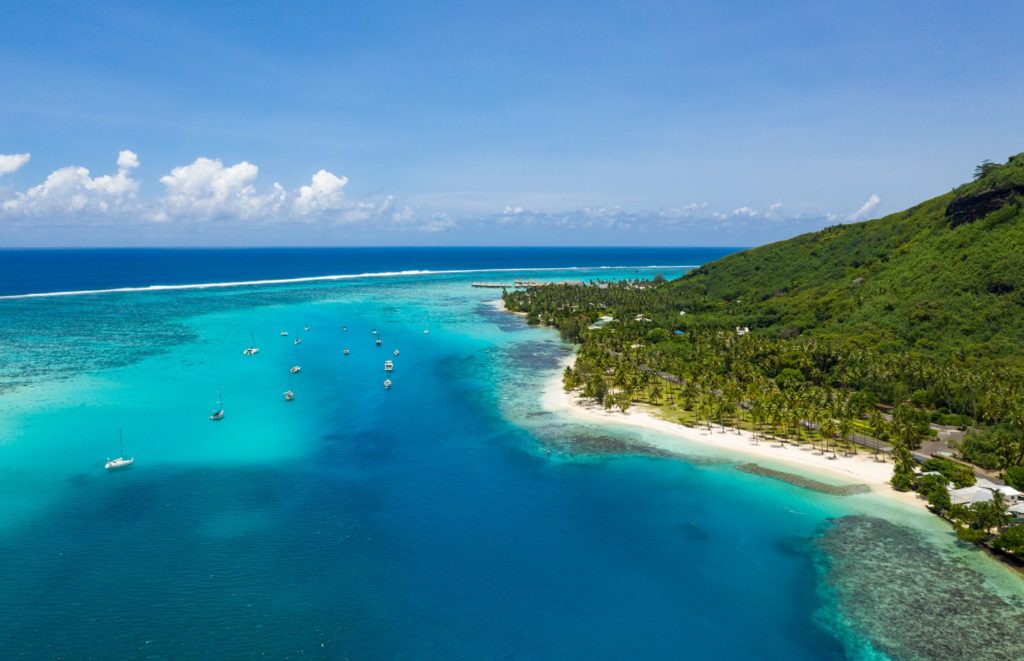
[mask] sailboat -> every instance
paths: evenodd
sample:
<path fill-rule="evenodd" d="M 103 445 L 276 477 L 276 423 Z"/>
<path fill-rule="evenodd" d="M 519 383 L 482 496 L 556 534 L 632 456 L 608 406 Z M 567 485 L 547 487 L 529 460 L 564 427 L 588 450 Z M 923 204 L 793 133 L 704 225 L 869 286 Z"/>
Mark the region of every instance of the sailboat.
<path fill-rule="evenodd" d="M 295 338 L 293 343 L 294 345 L 298 345 L 301 344 L 301 338 Z"/>
<path fill-rule="evenodd" d="M 124 457 L 123 442 L 123 437 L 121 431 L 119 430 L 120 457 L 113 459 L 108 459 L 104 466 L 106 470 L 115 470 L 130 467 L 134 462 L 134 458 L 130 457 Z"/>
<path fill-rule="evenodd" d="M 389 390 L 392 384 L 391 380 L 387 377 L 383 383 L 384 388 Z"/>
<path fill-rule="evenodd" d="M 343 355 L 347 356 L 350 354 L 350 350 L 348 348 L 344 348 L 343 351 Z"/>
<path fill-rule="evenodd" d="M 375 344 L 378 348 L 379 347 L 382 345 L 382 341 L 380 337 L 378 336 L 375 342 Z"/>
<path fill-rule="evenodd" d="M 311 328 L 308 322 L 308 319 L 307 319 L 304 326 L 304 331 L 308 332 Z"/>
<path fill-rule="evenodd" d="M 425 334 L 429 334 L 429 323 L 427 322 L 425 322 L 425 327 L 423 333 Z"/>
<path fill-rule="evenodd" d="M 300 372 L 301 370 L 301 366 L 297 365 L 295 365 L 290 368 L 290 374 L 296 374 Z"/>
<path fill-rule="evenodd" d="M 213 413 L 208 417 L 212 421 L 217 421 L 222 420 L 225 414 L 222 403 L 221 394 L 218 389 L 218 394 L 217 407 Z"/>
<path fill-rule="evenodd" d="M 294 398 L 294 394 L 291 388 L 291 377 L 289 374 L 289 389 L 284 392 L 283 395 L 285 401 L 292 401 Z"/>
<path fill-rule="evenodd" d="M 247 356 L 251 356 L 256 354 L 259 352 L 259 348 L 255 346 L 254 338 L 252 330 L 250 334 L 251 336 L 251 343 L 248 348 L 244 349 L 243 354 Z"/>
<path fill-rule="evenodd" d="M 393 351 L 393 355 L 397 357 L 400 353 L 400 352 L 397 348 Z"/>

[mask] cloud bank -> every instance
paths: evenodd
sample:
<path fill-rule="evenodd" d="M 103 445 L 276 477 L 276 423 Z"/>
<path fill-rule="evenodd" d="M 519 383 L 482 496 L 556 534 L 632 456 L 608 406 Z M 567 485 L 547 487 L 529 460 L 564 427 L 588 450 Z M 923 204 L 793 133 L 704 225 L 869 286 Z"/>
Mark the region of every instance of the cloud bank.
<path fill-rule="evenodd" d="M 136 176 L 143 165 L 134 151 L 121 150 L 112 172 L 94 176 L 88 168 L 72 165 L 54 170 L 43 182 L 21 191 L 0 192 L 0 243 L 53 242 L 70 239 L 83 243 L 128 239 L 145 244 L 213 242 L 251 245 L 262 242 L 346 243 L 350 241 L 464 244 L 549 245 L 559 243 L 585 245 L 692 245 L 711 235 L 721 245 L 749 245 L 819 228 L 836 221 L 837 214 L 792 212 L 779 201 L 765 206 L 744 205 L 717 210 L 704 201 L 633 211 L 617 205 L 543 211 L 518 203 L 501 204 L 491 212 L 455 212 L 442 206 L 419 207 L 398 203 L 391 194 L 356 200 L 348 194 L 349 178 L 321 168 L 294 189 L 277 182 L 261 183 L 259 166 L 246 160 L 227 165 L 219 159 L 201 156 L 156 178 L 146 197 Z M 11 173 L 28 161 L 30 154 L 0 155 L 0 173 Z M 881 200 L 874 194 L 849 220 L 856 220 L 869 213 Z"/>

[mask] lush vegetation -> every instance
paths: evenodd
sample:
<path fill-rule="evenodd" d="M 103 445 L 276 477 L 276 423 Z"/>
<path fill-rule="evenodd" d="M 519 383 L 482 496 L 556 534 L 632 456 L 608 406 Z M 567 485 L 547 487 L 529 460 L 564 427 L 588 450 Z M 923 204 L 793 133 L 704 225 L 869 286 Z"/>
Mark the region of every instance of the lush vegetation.
<path fill-rule="evenodd" d="M 1024 192 L 1024 153 L 1002 165 L 982 164 L 973 182 L 906 211 L 877 220 L 840 226 L 725 257 L 674 281 L 599 283 L 583 286 L 549 285 L 504 294 L 507 308 L 526 313 L 529 323 L 556 326 L 566 340 L 581 344 L 575 365 L 566 370 L 564 384 L 606 405 L 624 410 L 637 401 L 658 405 L 663 414 L 686 424 L 746 428 L 760 438 L 813 445 L 820 453 L 852 452 L 855 442 L 893 455 L 895 489 L 917 489 L 973 539 L 991 534 L 1000 518 L 983 506 L 948 506 L 945 483 L 972 484 L 974 472 L 951 460 L 933 461 L 927 469 L 941 473 L 941 479 L 918 480 L 911 452 L 933 433 L 930 422 L 970 429 L 959 450 L 966 460 L 1016 476 L 1024 460 L 1024 270 Z"/>

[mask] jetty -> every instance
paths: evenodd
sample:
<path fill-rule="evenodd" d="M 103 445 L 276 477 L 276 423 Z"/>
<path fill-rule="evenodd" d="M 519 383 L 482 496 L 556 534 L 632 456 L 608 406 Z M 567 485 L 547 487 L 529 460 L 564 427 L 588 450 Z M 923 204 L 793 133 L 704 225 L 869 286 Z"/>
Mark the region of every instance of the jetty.
<path fill-rule="evenodd" d="M 473 282 L 471 286 L 478 288 L 489 288 L 514 289 L 517 285 L 512 284 L 508 284 L 489 282 Z"/>
<path fill-rule="evenodd" d="M 574 286 L 583 286 L 585 283 L 579 280 L 570 280 L 558 282 L 517 280 L 511 284 L 506 283 L 484 282 L 473 282 L 471 286 L 479 288 L 521 289 L 551 285 Z"/>

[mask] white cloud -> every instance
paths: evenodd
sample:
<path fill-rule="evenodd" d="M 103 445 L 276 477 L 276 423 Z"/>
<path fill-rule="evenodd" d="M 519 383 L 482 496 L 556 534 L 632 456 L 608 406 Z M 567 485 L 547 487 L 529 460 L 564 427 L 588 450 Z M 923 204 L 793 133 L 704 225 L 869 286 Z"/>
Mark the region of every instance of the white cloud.
<path fill-rule="evenodd" d="M 769 208 L 769 212 L 773 212 L 777 211 L 783 207 L 783 205 L 781 202 L 777 202 L 772 204 Z"/>
<path fill-rule="evenodd" d="M 520 206 L 510 206 L 506 205 L 502 211 L 502 215 L 522 215 L 525 211 L 524 207 Z"/>
<path fill-rule="evenodd" d="M 755 217 L 759 215 L 758 211 L 748 206 L 743 206 L 733 210 L 732 215 L 736 216 L 740 216 Z"/>
<path fill-rule="evenodd" d="M 137 154 L 130 150 L 123 150 L 119 152 L 117 163 L 119 170 L 130 170 L 139 167 L 140 163 Z"/>
<path fill-rule="evenodd" d="M 116 174 L 92 178 L 89 169 L 79 166 L 68 166 L 52 172 L 43 183 L 16 194 L 14 198 L 4 201 L 2 207 L 5 212 L 30 215 L 62 213 L 70 214 L 91 213 L 105 213 L 123 208 L 129 201 L 133 200 L 138 189 L 138 182 L 131 178 L 130 170 L 138 166 L 138 157 L 132 152 L 126 150 L 119 153 L 118 163 L 119 167 Z"/>
<path fill-rule="evenodd" d="M 880 202 L 880 197 L 876 194 L 872 194 L 868 200 L 855 212 L 846 218 L 849 221 L 858 221 L 864 218 L 874 210 Z"/>
<path fill-rule="evenodd" d="M 15 172 L 28 162 L 31 158 L 31 154 L 27 153 L 21 154 L 0 154 L 0 176 Z"/>
<path fill-rule="evenodd" d="M 162 210 L 154 217 L 165 218 L 170 215 L 197 216 L 206 218 L 219 217 L 251 218 L 264 216 L 276 212 L 285 201 L 286 194 L 281 184 L 275 183 L 269 193 L 259 194 L 252 183 L 258 175 L 258 166 L 245 161 L 226 167 L 220 160 L 199 157 L 192 164 L 173 168 L 171 172 L 160 179 L 165 188 Z"/>
<path fill-rule="evenodd" d="M 343 189 L 348 182 L 348 177 L 339 177 L 321 168 L 312 178 L 310 185 L 300 187 L 298 194 L 293 203 L 293 208 L 297 214 L 305 216 L 313 213 L 343 209 L 345 205 Z"/>

